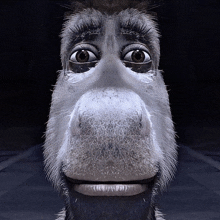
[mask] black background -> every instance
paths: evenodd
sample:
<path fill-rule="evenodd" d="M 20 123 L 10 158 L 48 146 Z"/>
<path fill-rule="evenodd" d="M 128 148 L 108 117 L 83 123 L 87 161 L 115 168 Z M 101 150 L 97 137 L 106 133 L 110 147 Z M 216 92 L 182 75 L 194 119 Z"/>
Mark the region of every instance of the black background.
<path fill-rule="evenodd" d="M 60 46 L 60 40 L 59 36 L 62 26 L 64 12 L 68 11 L 63 5 L 69 1 L 45 0 L 0 0 L 0 7 L 0 102 L 0 149 L 25 149 L 37 143 L 44 142 L 42 136 L 48 116 L 52 85 L 56 83 L 57 72 L 61 67 L 59 54 Z M 178 142 L 186 143 L 195 146 L 202 142 L 211 140 L 220 141 L 220 112 L 220 73 L 219 69 L 220 59 L 220 0 L 165 0 L 161 6 L 155 9 L 158 15 L 159 28 L 161 33 L 161 60 L 160 67 L 164 72 L 164 78 L 169 92 L 172 112 L 179 138 Z"/>

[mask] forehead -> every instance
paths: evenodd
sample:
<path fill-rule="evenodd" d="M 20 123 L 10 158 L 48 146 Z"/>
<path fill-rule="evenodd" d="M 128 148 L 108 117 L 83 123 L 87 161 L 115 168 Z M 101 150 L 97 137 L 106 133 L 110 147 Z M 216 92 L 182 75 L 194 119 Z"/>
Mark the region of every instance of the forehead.
<path fill-rule="evenodd" d="M 151 15 L 144 13 L 132 8 L 123 10 L 121 12 L 112 14 L 102 13 L 97 10 L 89 8 L 90 9 L 85 9 L 78 13 L 69 16 L 64 24 L 63 29 L 61 36 L 61 59 L 64 67 L 72 50 L 77 43 L 84 42 L 101 42 L 100 36 L 101 37 L 106 34 L 116 35 L 124 42 L 130 43 L 135 42 L 140 42 L 144 44 L 149 48 L 156 63 L 158 63 L 160 54 L 159 49 L 159 35 L 157 31 L 156 23 L 152 19 Z"/>
<path fill-rule="evenodd" d="M 117 20 L 122 23 L 127 22 L 144 23 L 151 19 L 150 15 L 146 13 L 141 12 L 136 9 L 133 8 L 122 10 L 121 11 L 116 13 L 110 14 L 103 12 L 103 13 L 97 10 L 90 8 L 82 10 L 82 11 L 75 14 L 71 15 L 67 18 L 71 23 L 76 23 L 80 25 L 80 24 L 87 23 L 99 24 L 101 23 L 103 24 L 106 20 L 107 19 L 113 19 Z"/>
<path fill-rule="evenodd" d="M 83 39 L 88 38 L 94 38 L 101 35 L 105 33 L 104 31 L 106 27 L 106 22 L 109 26 L 109 21 L 112 20 L 115 24 L 109 27 L 116 30 L 118 34 L 133 34 L 137 37 L 146 36 L 148 32 L 154 31 L 156 35 L 156 28 L 151 16 L 147 14 L 142 13 L 135 9 L 127 9 L 115 14 L 109 15 L 105 13 L 101 13 L 100 11 L 93 9 L 86 9 L 78 13 L 70 16 L 64 26 L 64 28 L 61 36 L 65 40 L 71 39 L 72 44 L 74 40 L 79 42 Z"/>
<path fill-rule="evenodd" d="M 75 23 L 76 22 L 77 24 L 88 23 L 92 22 L 95 24 L 102 22 L 107 18 L 119 18 L 122 20 L 127 20 L 131 18 L 134 18 L 131 20 L 137 20 L 141 19 L 142 22 L 143 20 L 144 19 L 142 18 L 150 16 L 146 13 L 143 13 L 139 11 L 136 9 L 131 8 L 129 9 L 122 10 L 119 12 L 111 14 L 106 13 L 92 8 L 87 8 L 89 9 L 85 9 L 80 12 L 73 14 L 67 17 L 67 21 L 68 19 L 71 23 Z"/>

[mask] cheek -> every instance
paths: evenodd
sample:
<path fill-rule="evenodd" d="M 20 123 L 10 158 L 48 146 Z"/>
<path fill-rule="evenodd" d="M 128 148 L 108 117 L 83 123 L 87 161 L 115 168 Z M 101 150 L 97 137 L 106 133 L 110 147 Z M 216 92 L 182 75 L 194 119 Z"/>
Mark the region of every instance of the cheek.
<path fill-rule="evenodd" d="M 88 68 L 87 71 L 81 73 L 77 73 L 70 70 L 66 71 L 65 71 L 64 75 L 65 74 L 64 80 L 65 80 L 70 83 L 77 83 L 83 81 L 81 80 L 86 80 L 88 78 L 94 73 L 95 69 L 95 67 L 91 67 L 93 68 Z"/>
<path fill-rule="evenodd" d="M 132 69 L 128 67 L 123 67 L 125 68 L 124 71 L 121 71 L 121 76 L 124 82 L 128 83 L 127 84 L 132 86 L 134 90 L 135 91 L 139 89 L 139 92 L 141 92 L 141 89 L 146 87 L 147 86 L 151 84 L 154 84 L 156 80 L 157 76 L 157 71 L 151 70 L 145 73 L 139 73 L 132 71 Z M 136 86 L 139 85 L 138 87 Z"/>

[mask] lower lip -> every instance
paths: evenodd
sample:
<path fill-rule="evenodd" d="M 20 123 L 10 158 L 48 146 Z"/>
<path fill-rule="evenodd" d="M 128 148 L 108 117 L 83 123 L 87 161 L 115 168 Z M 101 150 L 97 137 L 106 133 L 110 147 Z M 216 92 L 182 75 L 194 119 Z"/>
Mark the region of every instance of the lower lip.
<path fill-rule="evenodd" d="M 141 193 L 147 190 L 147 185 L 145 184 L 75 184 L 74 186 L 74 190 L 82 194 L 90 196 L 133 196 Z"/>

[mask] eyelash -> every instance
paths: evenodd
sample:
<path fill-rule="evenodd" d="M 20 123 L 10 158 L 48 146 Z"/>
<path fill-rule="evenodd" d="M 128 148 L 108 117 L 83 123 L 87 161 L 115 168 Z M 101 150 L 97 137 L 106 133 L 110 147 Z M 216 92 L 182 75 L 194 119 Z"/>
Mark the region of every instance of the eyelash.
<path fill-rule="evenodd" d="M 149 71 L 151 69 L 152 63 L 151 57 L 149 53 L 143 49 L 142 50 L 143 45 L 140 45 L 136 47 L 132 47 L 132 45 L 131 45 L 127 47 L 127 49 L 122 50 L 121 55 L 121 59 L 126 67 L 131 68 L 132 71 L 140 73 L 145 73 Z M 96 53 L 89 49 L 92 49 L 90 48 L 81 46 L 79 50 L 75 50 L 71 55 L 69 61 L 69 66 L 72 71 L 76 73 L 80 73 L 88 71 L 90 68 L 95 67 L 95 66 L 98 62 L 100 58 L 100 52 L 96 51 Z M 85 62 L 79 62 L 74 56 L 74 60 L 71 60 L 71 58 L 75 53 L 75 56 L 80 52 L 81 50 L 81 52 L 86 51 L 88 55 L 93 55 L 93 57 L 92 61 L 90 61 L 86 60 Z M 139 53 L 139 58 L 142 58 L 140 54 L 140 53 L 144 54 L 144 60 L 139 62 L 136 60 L 138 62 L 132 61 L 132 57 L 135 52 Z M 130 52 L 130 58 L 128 57 L 126 61 L 125 57 L 129 55 Z"/>

